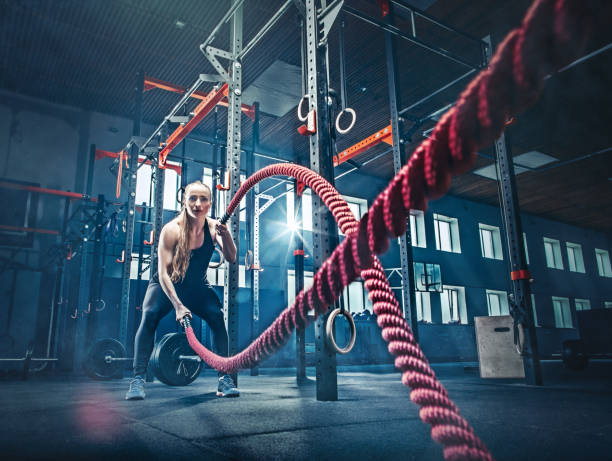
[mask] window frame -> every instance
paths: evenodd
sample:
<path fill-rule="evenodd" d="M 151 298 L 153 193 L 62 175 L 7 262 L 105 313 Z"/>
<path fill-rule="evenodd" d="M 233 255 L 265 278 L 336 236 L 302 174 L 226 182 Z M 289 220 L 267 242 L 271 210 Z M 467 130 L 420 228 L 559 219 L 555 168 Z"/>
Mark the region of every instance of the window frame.
<path fill-rule="evenodd" d="M 573 328 L 573 323 L 569 298 L 563 297 L 552 296 L 553 311 L 555 322 L 555 328 Z M 557 309 L 557 305 L 559 305 L 560 309 Z"/>
<path fill-rule="evenodd" d="M 568 267 L 569 271 L 579 273 L 585 273 L 585 269 L 582 248 L 580 244 L 569 242 L 565 242 L 568 260 Z"/>
<path fill-rule="evenodd" d="M 547 237 L 543 237 L 545 256 L 547 267 L 552 269 L 563 270 L 564 268 L 561 251 L 560 241 L 558 240 Z M 549 252 L 546 245 L 550 245 L 550 254 Z"/>
<path fill-rule="evenodd" d="M 595 252 L 596 262 L 598 270 L 598 275 L 602 277 L 608 277 L 608 278 L 612 277 L 612 269 L 610 265 L 610 261 L 609 252 L 606 250 L 595 248 Z"/>
<path fill-rule="evenodd" d="M 443 324 L 461 324 L 466 325 L 468 324 L 466 300 L 465 299 L 465 287 L 450 285 L 443 285 L 440 293 L 440 304 Z M 446 295 L 447 299 L 451 296 L 451 292 L 456 293 L 457 305 L 457 318 L 453 319 L 451 308 L 452 301 L 445 303 L 443 299 Z M 448 306 L 448 312 L 445 312 L 445 304 Z"/>
<path fill-rule="evenodd" d="M 434 221 L 434 230 L 435 234 L 436 248 L 438 251 L 442 251 L 461 254 L 461 247 L 458 222 L 458 219 L 456 218 L 434 213 L 433 217 Z M 448 227 L 448 241 L 450 245 L 450 249 L 442 249 L 443 242 L 446 242 L 441 237 L 440 223 L 445 223 Z"/>
<path fill-rule="evenodd" d="M 509 310 L 508 292 L 501 290 L 486 289 L 485 292 L 487 300 L 488 316 L 499 316 L 510 315 Z M 493 313 L 492 311 L 491 300 L 490 296 L 494 295 L 498 298 L 498 309 L 499 313 Z"/>
<path fill-rule="evenodd" d="M 481 223 L 479 223 L 479 232 L 482 257 L 488 259 L 503 260 L 503 252 L 500 229 L 499 227 Z M 490 248 L 491 254 L 487 256 L 487 250 L 488 248 L 485 244 L 484 232 L 486 232 L 490 237 Z"/>

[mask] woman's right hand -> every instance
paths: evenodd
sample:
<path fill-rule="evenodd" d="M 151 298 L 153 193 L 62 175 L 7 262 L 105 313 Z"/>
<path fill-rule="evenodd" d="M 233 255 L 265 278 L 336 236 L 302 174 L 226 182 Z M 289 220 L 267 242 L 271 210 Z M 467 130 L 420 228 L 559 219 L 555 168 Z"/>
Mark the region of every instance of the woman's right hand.
<path fill-rule="evenodd" d="M 192 316 L 191 311 L 182 304 L 175 308 L 176 314 L 176 318 L 177 322 L 181 323 L 183 318 L 188 315 L 191 320 Z"/>

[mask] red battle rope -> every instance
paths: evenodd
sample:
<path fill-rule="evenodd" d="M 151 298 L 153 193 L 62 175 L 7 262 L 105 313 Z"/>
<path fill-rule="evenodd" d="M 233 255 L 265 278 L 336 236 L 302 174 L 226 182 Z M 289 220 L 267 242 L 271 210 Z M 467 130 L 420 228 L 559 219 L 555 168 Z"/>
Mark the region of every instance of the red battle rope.
<path fill-rule="evenodd" d="M 216 355 L 202 346 L 197 340 L 191 326 L 186 329 L 187 337 L 192 348 L 210 365 L 220 371 L 231 372 L 257 364 L 286 344 L 296 326 L 302 328 L 308 325 L 307 311 L 313 308 L 318 315 L 325 313 L 347 285 L 359 275 L 363 278 L 389 351 L 396 356 L 395 364 L 402 372 L 402 382 L 411 388 L 410 398 L 420 406 L 420 418 L 432 426 L 432 438 L 443 445 L 445 460 L 491 460 L 492 456 L 451 401 L 419 348 L 385 277 L 383 269 L 375 255 L 387 251 L 390 239 L 406 232 L 406 219 L 411 209 L 426 210 L 427 200 L 443 196 L 449 188 L 451 175 L 467 171 L 473 164 L 477 150 L 492 143 L 502 132 L 508 119 L 535 102 L 543 87 L 544 77 L 578 57 L 591 30 L 604 30 L 612 15 L 612 2 L 604 0 L 539 0 L 532 5 L 519 28 L 513 30 L 500 45 L 488 68 L 480 73 L 461 94 L 456 105 L 442 117 L 429 138 L 416 149 L 409 161 L 376 199 L 367 214 L 358 223 L 339 193 L 325 180 L 306 168 L 291 164 L 271 165 L 261 170 L 245 181 L 231 201 L 223 221 L 234 211 L 248 190 L 264 178 L 274 175 L 292 176 L 307 185 L 320 196 L 333 214 L 346 237 L 323 264 L 313 279 L 313 288 L 300 294 L 254 342 L 237 355 L 227 358 Z"/>

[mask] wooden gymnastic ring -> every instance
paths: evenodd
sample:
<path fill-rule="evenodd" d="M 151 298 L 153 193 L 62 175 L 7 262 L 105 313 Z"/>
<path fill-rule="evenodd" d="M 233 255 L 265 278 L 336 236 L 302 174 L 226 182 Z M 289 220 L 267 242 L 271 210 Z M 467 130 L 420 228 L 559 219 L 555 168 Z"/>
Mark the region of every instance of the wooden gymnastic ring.
<path fill-rule="evenodd" d="M 340 354 L 346 354 L 351 351 L 354 346 L 356 338 L 356 329 L 354 321 L 351 315 L 348 311 L 337 308 L 330 313 L 326 322 L 326 338 L 329 346 Z M 351 335 L 348 345 L 344 348 L 340 348 L 335 341 L 333 330 L 334 322 L 335 318 L 338 314 L 342 314 L 347 320 L 349 324 Z"/>

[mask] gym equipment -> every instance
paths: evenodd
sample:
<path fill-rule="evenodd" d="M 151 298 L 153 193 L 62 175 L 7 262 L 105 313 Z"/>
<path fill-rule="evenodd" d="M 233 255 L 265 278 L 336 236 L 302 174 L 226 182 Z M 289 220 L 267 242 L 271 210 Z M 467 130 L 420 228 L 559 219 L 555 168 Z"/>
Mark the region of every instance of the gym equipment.
<path fill-rule="evenodd" d="M 27 346 L 25 356 L 21 358 L 0 358 L 0 362 L 9 363 L 23 362 L 23 367 L 21 376 L 23 380 L 27 380 L 32 362 L 42 362 L 47 363 L 49 362 L 58 361 L 58 359 L 49 357 L 43 358 L 32 357 L 34 347 L 34 343 L 30 342 Z"/>
<path fill-rule="evenodd" d="M 194 355 L 184 334 L 176 333 L 167 333 L 156 345 L 152 353 L 150 363 L 150 369 L 159 380 L 167 385 L 182 386 L 189 384 L 197 378 L 202 368 L 202 361 L 199 357 Z M 123 376 L 124 363 L 133 361 L 133 357 L 126 357 L 126 350 L 120 342 L 111 338 L 106 338 L 96 342 L 90 349 L 83 365 L 85 373 L 90 377 L 97 380 L 107 380 L 119 378 Z"/>
<path fill-rule="evenodd" d="M 107 338 L 96 342 L 90 349 L 83 364 L 85 373 L 91 378 L 99 380 L 108 380 L 122 377 L 123 363 L 133 359 L 126 357 L 126 351 L 123 345 L 117 340 L 111 338 Z"/>
<path fill-rule="evenodd" d="M 523 358 L 517 351 L 514 342 L 514 322 L 511 315 L 504 316 L 490 316 L 474 317 L 475 328 L 480 374 L 481 378 L 525 378 Z"/>
<path fill-rule="evenodd" d="M 340 354 L 347 354 L 353 349 L 356 339 L 356 327 L 352 316 L 349 311 L 339 308 L 335 308 L 330 314 L 326 322 L 326 339 L 330 347 Z M 339 314 L 344 316 L 347 320 L 350 328 L 350 338 L 348 343 L 344 348 L 340 348 L 335 341 L 334 332 L 334 323 L 335 319 Z"/>
<path fill-rule="evenodd" d="M 164 335 L 154 348 L 150 363 L 153 372 L 160 381 L 171 386 L 184 386 L 189 384 L 195 380 L 199 375 L 203 366 L 202 361 L 199 356 L 194 356 L 191 348 L 184 333 L 169 333 Z"/>

